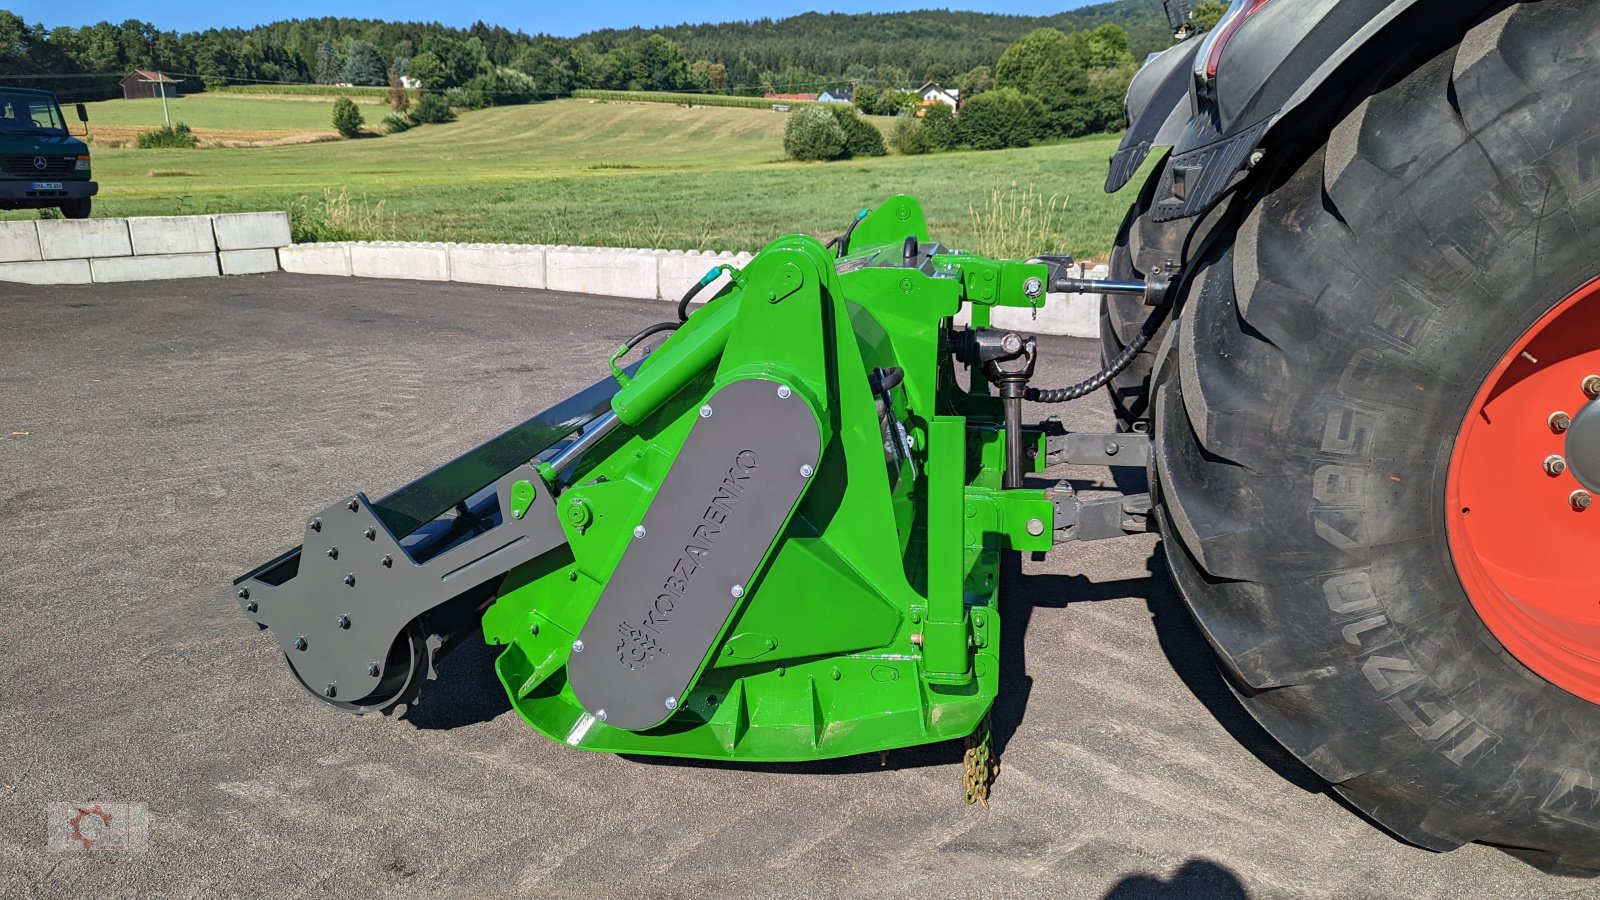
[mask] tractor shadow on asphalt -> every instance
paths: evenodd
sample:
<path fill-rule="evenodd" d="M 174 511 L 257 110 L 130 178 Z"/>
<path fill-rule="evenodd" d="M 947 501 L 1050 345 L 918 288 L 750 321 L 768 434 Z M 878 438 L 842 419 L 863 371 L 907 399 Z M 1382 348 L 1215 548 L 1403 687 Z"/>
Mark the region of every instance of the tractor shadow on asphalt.
<path fill-rule="evenodd" d="M 1022 574 L 1020 556 L 1010 555 L 1003 567 L 1002 584 L 1017 586 L 1001 593 L 1002 638 L 1000 679 L 1002 686 L 992 717 L 996 750 L 1001 753 L 1022 722 L 1032 688 L 1032 679 L 1026 671 L 1025 643 L 1032 614 L 1038 608 L 1062 608 L 1076 604 L 1141 598 L 1150 612 L 1160 648 L 1183 683 L 1231 737 L 1281 777 L 1307 792 L 1331 794 L 1324 781 L 1281 747 L 1237 701 L 1217 667 L 1211 647 L 1194 622 L 1170 580 L 1160 543 L 1156 543 L 1146 563 L 1148 577 L 1096 583 L 1083 575 Z"/>
<path fill-rule="evenodd" d="M 1194 858 L 1187 861 L 1168 878 L 1150 874 L 1129 875 L 1122 878 L 1103 896 L 1103 900 L 1157 900 L 1161 898 L 1181 898 L 1188 900 L 1203 898 L 1210 900 L 1243 900 L 1250 896 L 1238 875 L 1230 869 L 1216 862 L 1201 858 Z"/>

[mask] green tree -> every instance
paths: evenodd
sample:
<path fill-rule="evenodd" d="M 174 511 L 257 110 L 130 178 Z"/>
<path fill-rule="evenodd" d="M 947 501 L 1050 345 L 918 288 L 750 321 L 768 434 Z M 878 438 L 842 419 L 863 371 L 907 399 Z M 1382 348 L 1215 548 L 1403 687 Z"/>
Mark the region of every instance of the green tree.
<path fill-rule="evenodd" d="M 957 85 L 963 99 L 969 99 L 993 87 L 993 71 L 988 65 L 979 65 L 969 70 L 958 78 Z"/>
<path fill-rule="evenodd" d="M 409 67 L 409 76 L 426 88 L 442 87 L 443 67 L 439 59 L 432 52 L 422 51 L 412 58 Z"/>
<path fill-rule="evenodd" d="M 903 116 L 896 120 L 888 142 L 898 152 L 904 155 L 919 155 L 929 153 L 932 149 L 924 120 L 911 116 Z"/>
<path fill-rule="evenodd" d="M 821 106 L 807 105 L 793 111 L 786 123 L 783 141 L 785 152 L 791 159 L 802 161 L 830 160 L 840 158 L 846 151 L 847 135 L 836 117 Z"/>
<path fill-rule="evenodd" d="M 846 104 L 825 104 L 827 111 L 834 116 L 845 134 L 845 146 L 843 157 L 877 157 L 886 155 L 884 139 L 880 130 L 872 123 L 861 116 L 853 106 Z"/>
<path fill-rule="evenodd" d="M 619 68 L 619 58 L 613 53 L 602 53 L 592 43 L 585 41 L 573 46 L 572 56 L 577 86 L 583 88 L 606 89 L 626 89 L 626 76 Z"/>
<path fill-rule="evenodd" d="M 342 82 L 357 85 L 386 85 L 388 72 L 384 57 L 377 47 L 364 40 L 353 41 L 346 56 L 341 72 Z"/>
<path fill-rule="evenodd" d="M 337 82 L 340 68 L 338 54 L 330 40 L 323 40 L 318 46 L 316 52 L 316 82 L 323 84 L 332 84 Z"/>
<path fill-rule="evenodd" d="M 408 116 L 414 124 L 442 124 L 453 120 L 455 116 L 448 103 L 441 93 L 429 92 L 421 97 Z"/>
<path fill-rule="evenodd" d="M 435 79 L 425 82 L 430 89 L 445 89 L 464 85 L 479 73 L 487 62 L 481 43 L 474 37 L 465 41 L 443 36 L 431 36 L 424 39 L 420 46 L 421 51 L 412 63 L 412 77 L 419 77 L 415 70 L 422 56 L 431 54 L 439 64 Z"/>
<path fill-rule="evenodd" d="M 1193 7 L 1191 18 L 1192 23 L 1197 29 L 1209 31 L 1215 27 L 1227 11 L 1227 6 L 1217 0 L 1202 0 Z"/>
<path fill-rule="evenodd" d="M 914 111 L 921 99 L 919 94 L 912 90 L 889 90 L 880 95 L 877 115 L 894 115 L 909 114 Z"/>
<path fill-rule="evenodd" d="M 636 71 L 636 78 L 642 89 L 657 91 L 676 91 L 693 86 L 688 62 L 682 49 L 678 44 L 659 34 L 653 34 L 634 47 Z"/>
<path fill-rule="evenodd" d="M 963 142 L 978 150 L 987 150 L 1026 146 L 1035 138 L 1042 108 L 1038 100 L 1010 87 L 1000 87 L 980 95 L 964 106 L 958 121 Z"/>
<path fill-rule="evenodd" d="M 728 86 L 728 70 L 724 64 L 702 59 L 693 63 L 690 67 L 691 76 L 699 88 L 719 93 L 727 91 Z"/>
<path fill-rule="evenodd" d="M 875 67 L 873 77 L 878 86 L 886 90 L 902 90 L 911 87 L 911 77 L 909 72 L 905 67 L 889 63 L 884 63 Z"/>
<path fill-rule="evenodd" d="M 1011 90 L 1037 100 L 1043 110 L 1039 133 L 1052 139 L 1089 134 L 1098 119 L 1091 88 L 1086 48 L 1055 29 L 1037 29 L 1006 49 L 995 66 L 995 89 Z"/>
<path fill-rule="evenodd" d="M 764 89 L 759 72 L 753 68 L 747 68 L 739 81 L 735 93 L 741 96 L 750 96 L 759 97 L 764 93 Z"/>
<path fill-rule="evenodd" d="M 391 75 L 388 80 L 388 88 L 387 95 L 391 110 L 397 114 L 403 114 L 410 108 L 410 97 L 408 91 L 404 88 L 399 75 Z"/>
<path fill-rule="evenodd" d="M 469 97 L 468 105 L 477 108 L 500 105 L 511 105 L 527 103 L 539 97 L 539 88 L 532 77 L 514 69 L 503 67 L 495 67 L 490 70 L 471 79 L 462 89 Z"/>
<path fill-rule="evenodd" d="M 341 97 L 334 103 L 332 120 L 335 129 L 343 136 L 347 138 L 355 137 L 360 134 L 364 121 L 362 113 L 353 101 L 348 97 Z"/>
<path fill-rule="evenodd" d="M 942 151 L 954 149 L 961 144 L 961 137 L 957 120 L 952 109 L 943 103 L 939 103 L 926 108 L 921 119 L 930 151 Z"/>
<path fill-rule="evenodd" d="M 869 115 L 876 115 L 882 92 L 872 85 L 864 84 L 858 84 L 855 89 L 853 97 L 853 104 L 863 113 Z"/>
<path fill-rule="evenodd" d="M 1083 64 L 1089 69 L 1112 68 L 1132 60 L 1128 35 L 1123 29 L 1113 24 L 1107 24 L 1088 31 L 1076 32 L 1069 36 L 1069 40 L 1080 50 Z"/>
<path fill-rule="evenodd" d="M 551 98 L 570 95 L 577 84 L 577 75 L 571 49 L 566 43 L 548 38 L 543 38 L 518 53 L 514 59 L 511 67 L 532 79 L 536 96 Z"/>

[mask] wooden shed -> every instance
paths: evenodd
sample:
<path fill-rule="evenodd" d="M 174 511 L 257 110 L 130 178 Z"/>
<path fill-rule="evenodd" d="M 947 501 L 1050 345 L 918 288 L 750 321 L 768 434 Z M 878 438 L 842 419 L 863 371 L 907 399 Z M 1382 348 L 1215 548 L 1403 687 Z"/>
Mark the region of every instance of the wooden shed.
<path fill-rule="evenodd" d="M 164 97 L 175 98 L 180 94 L 179 87 L 181 80 L 173 78 L 161 72 L 135 69 L 121 81 L 124 99 L 135 99 Z"/>

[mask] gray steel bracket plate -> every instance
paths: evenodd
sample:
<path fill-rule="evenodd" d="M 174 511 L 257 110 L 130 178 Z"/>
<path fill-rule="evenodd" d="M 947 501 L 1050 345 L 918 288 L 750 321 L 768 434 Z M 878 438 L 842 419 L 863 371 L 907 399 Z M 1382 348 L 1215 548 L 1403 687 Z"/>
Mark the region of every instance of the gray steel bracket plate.
<path fill-rule="evenodd" d="M 308 688 L 340 703 L 357 704 L 382 682 L 390 645 L 414 618 L 566 542 L 551 499 L 537 471 L 523 464 L 494 483 L 503 522 L 421 563 L 415 564 L 364 494 L 356 494 L 311 518 L 302 546 L 234 581 L 235 599 L 255 623 L 272 629 L 291 667 Z M 510 487 L 521 479 L 536 486 L 534 501 L 521 519 L 511 519 Z M 299 558 L 296 574 L 278 584 L 271 583 L 296 554 Z"/>
<path fill-rule="evenodd" d="M 793 511 L 819 460 L 821 435 L 814 413 L 800 395 L 768 379 L 748 379 L 731 383 L 712 394 L 581 631 L 567 665 L 572 688 L 586 709 L 612 726 L 635 731 L 651 728 L 666 720 L 689 689 L 723 629 L 749 587 L 762 560 Z"/>

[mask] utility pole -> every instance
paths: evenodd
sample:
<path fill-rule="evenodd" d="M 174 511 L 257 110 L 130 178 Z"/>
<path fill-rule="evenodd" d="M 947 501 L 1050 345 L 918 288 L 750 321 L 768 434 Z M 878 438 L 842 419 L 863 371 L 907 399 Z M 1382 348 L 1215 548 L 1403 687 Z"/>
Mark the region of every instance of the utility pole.
<path fill-rule="evenodd" d="M 167 100 L 167 91 L 166 84 L 174 84 L 178 82 L 168 78 L 164 73 L 157 71 L 155 79 L 141 79 L 142 82 L 155 84 L 157 92 L 161 95 L 165 126 L 169 131 L 172 126 Z"/>

